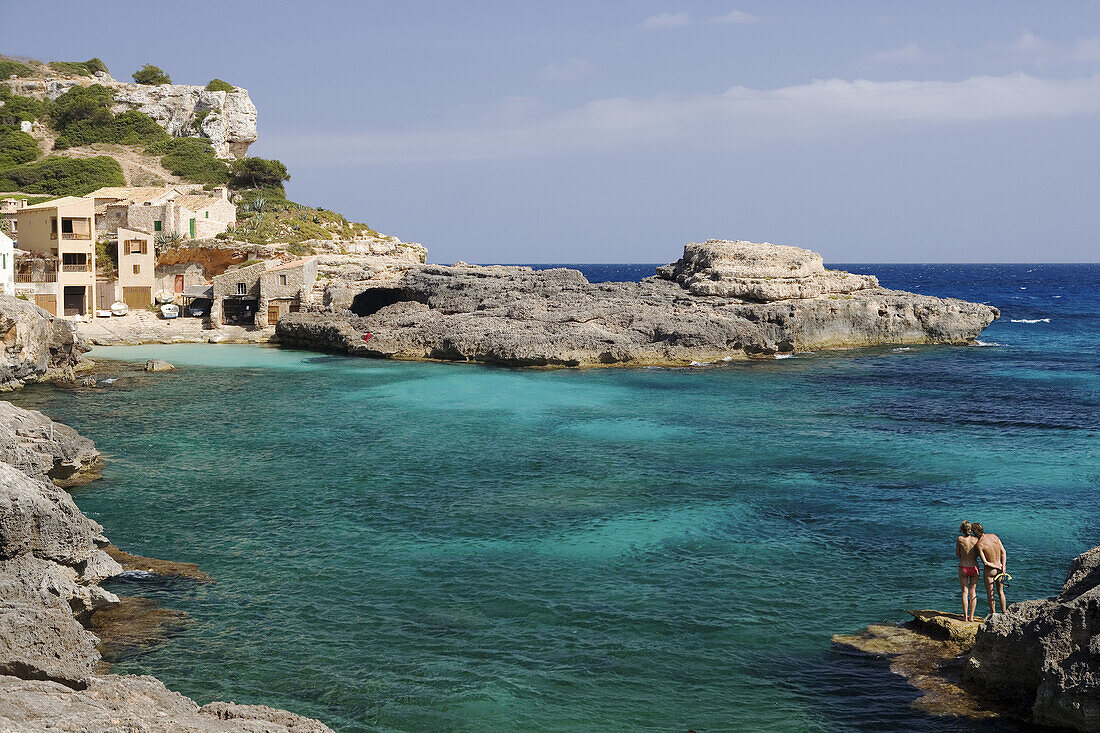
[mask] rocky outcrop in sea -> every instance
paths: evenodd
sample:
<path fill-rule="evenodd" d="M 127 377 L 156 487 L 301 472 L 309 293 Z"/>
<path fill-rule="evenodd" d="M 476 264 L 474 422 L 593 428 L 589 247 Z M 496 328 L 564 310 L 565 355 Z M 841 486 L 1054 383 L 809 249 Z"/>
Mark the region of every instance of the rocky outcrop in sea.
<path fill-rule="evenodd" d="M 684 257 L 641 282 L 591 284 L 575 269 L 534 270 L 525 267 L 409 264 L 368 277 L 366 272 L 331 282 L 325 295 L 326 310 L 289 314 L 277 323 L 276 338 L 289 345 L 395 359 L 433 359 L 519 366 L 684 365 L 830 349 L 891 344 L 968 344 L 1000 314 L 995 307 L 947 298 L 938 298 L 882 288 L 874 277 L 825 270 L 820 255 L 797 247 L 714 240 L 685 246 Z"/>
<path fill-rule="evenodd" d="M 99 584 L 123 571 L 121 565 L 105 551 L 111 546 L 100 525 L 83 514 L 59 483 L 71 484 L 91 477 L 90 468 L 98 464 L 99 455 L 91 441 L 40 413 L 0 402 L 0 730 L 60 730 L 93 733 L 112 731 L 191 731 L 293 733 L 324 733 L 330 729 L 315 720 L 267 707 L 217 702 L 200 707 L 190 699 L 173 692 L 153 677 L 103 674 L 98 639 L 89 629 L 95 614 L 119 607 L 120 599 Z M 8 324 L 4 364 L 10 386 L 40 378 L 55 369 L 74 366 L 83 347 L 74 341 L 71 326 L 22 301 L 0 295 L 0 324 Z"/>

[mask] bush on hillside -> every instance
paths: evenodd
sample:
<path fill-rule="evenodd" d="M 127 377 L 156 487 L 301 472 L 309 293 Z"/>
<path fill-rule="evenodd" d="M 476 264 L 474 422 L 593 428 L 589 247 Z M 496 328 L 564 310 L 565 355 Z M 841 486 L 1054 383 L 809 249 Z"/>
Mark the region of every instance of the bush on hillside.
<path fill-rule="evenodd" d="M 107 66 L 101 59 L 95 57 L 83 62 L 73 62 L 57 61 L 51 62 L 47 65 L 53 69 L 60 72 L 89 77 L 94 76 L 95 73 L 101 71 L 105 73 L 109 73 Z"/>
<path fill-rule="evenodd" d="M 134 72 L 132 76 L 133 80 L 137 83 L 147 85 L 160 85 L 172 83 L 170 76 L 157 66 L 150 64 L 145 64 L 142 68 Z"/>
<path fill-rule="evenodd" d="M 41 152 L 35 139 L 30 135 L 10 126 L 0 126 L 0 171 L 33 161 L 38 158 Z"/>
<path fill-rule="evenodd" d="M 51 156 L 38 161 L 17 166 L 0 173 L 0 189 L 58 196 L 70 195 L 83 196 L 101 187 L 127 185 L 118 161 L 108 156 L 99 156 L 87 159 L 79 159 Z"/>
<path fill-rule="evenodd" d="M 11 118 L 31 121 L 45 118 L 48 113 L 48 106 L 46 102 L 32 97 L 26 97 L 14 94 L 7 86 L 0 85 L 0 100 L 3 104 L 0 108 L 0 118 Z"/>
<path fill-rule="evenodd" d="M 58 140 L 62 145 L 55 144 L 55 149 L 63 150 L 67 146 L 80 146 L 95 143 L 110 143 L 132 145 L 148 145 L 169 139 L 169 135 L 152 118 L 138 111 L 128 111 L 115 115 L 109 110 L 113 99 L 113 91 L 101 85 L 93 85 L 86 87 L 74 87 L 57 98 L 49 108 L 54 127 L 60 134 Z"/>
<path fill-rule="evenodd" d="M 234 86 L 223 80 L 215 78 L 208 83 L 205 88 L 206 91 L 220 91 L 231 92 L 235 90 Z"/>
<path fill-rule="evenodd" d="M 33 75 L 34 69 L 27 64 L 11 59 L 0 57 L 0 79 L 8 79 L 12 76 L 25 77 Z"/>
<path fill-rule="evenodd" d="M 286 166 L 279 161 L 252 157 L 231 161 L 230 166 L 230 172 L 231 176 L 230 185 L 235 188 L 274 188 L 279 190 L 285 198 L 283 182 L 291 179 Z"/>
<path fill-rule="evenodd" d="M 229 181 L 229 169 L 225 162 L 215 157 L 210 141 L 203 138 L 178 138 L 170 140 L 162 146 L 157 146 L 154 150 L 163 151 L 162 165 L 175 175 L 195 183 L 212 184 L 223 184 Z"/>

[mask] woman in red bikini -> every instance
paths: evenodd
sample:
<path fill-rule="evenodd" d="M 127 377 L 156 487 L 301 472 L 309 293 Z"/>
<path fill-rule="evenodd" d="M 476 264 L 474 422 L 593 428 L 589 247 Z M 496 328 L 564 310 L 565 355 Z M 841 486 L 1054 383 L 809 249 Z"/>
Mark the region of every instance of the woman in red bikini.
<path fill-rule="evenodd" d="M 959 560 L 958 577 L 961 590 L 965 621 L 975 621 L 976 606 L 977 602 L 976 589 L 978 578 L 978 538 L 971 536 L 971 522 L 963 521 L 960 526 L 959 533 L 956 543 L 956 555 Z"/>

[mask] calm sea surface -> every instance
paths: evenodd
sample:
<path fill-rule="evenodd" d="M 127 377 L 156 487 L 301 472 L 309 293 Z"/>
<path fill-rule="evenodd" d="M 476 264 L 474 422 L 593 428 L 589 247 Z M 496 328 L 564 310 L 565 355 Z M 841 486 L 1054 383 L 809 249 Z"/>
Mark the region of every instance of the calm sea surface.
<path fill-rule="evenodd" d="M 976 347 L 878 348 L 691 370 L 637 369 L 526 371 L 444 364 L 382 362 L 260 347 L 220 345 L 99 348 L 92 357 L 126 362 L 162 356 L 181 368 L 171 374 L 143 375 L 118 362 L 118 381 L 93 391 L 34 386 L 10 397 L 75 426 L 110 456 L 104 479 L 73 493 L 117 544 L 135 553 L 196 562 L 217 579 L 211 585 L 119 579 L 110 586 L 116 593 L 143 593 L 192 616 L 195 624 L 164 647 L 119 662 L 118 672 L 151 673 L 190 697 L 275 705 L 320 718 L 339 731 L 679 731 L 1004 730 L 925 716 L 908 707 L 915 694 L 881 663 L 833 649 L 829 637 L 881 621 L 900 621 L 909 607 L 957 608 L 953 542 L 960 519 L 980 520 L 1007 543 L 1012 568 L 1011 601 L 1055 593 L 1071 557 L 1100 541 L 1100 265 L 845 265 L 856 271 L 877 273 L 885 286 L 992 303 L 1004 312 Z M 652 266 L 581 266 L 593 280 L 644 277 Z"/>

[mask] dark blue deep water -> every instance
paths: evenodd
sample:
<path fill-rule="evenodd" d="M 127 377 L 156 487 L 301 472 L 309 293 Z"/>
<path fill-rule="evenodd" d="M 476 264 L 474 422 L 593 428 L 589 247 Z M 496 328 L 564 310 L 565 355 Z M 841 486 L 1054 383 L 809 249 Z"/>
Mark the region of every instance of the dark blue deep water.
<path fill-rule="evenodd" d="M 200 702 L 223 699 L 285 707 L 320 718 L 339 731 L 509 730 L 586 731 L 917 731 L 1005 729 L 924 715 L 909 706 L 916 694 L 880 662 L 836 650 L 829 637 L 876 622 L 903 620 L 905 607 L 957 607 L 953 538 L 960 519 L 979 520 L 1003 538 L 1010 552 L 1010 600 L 1050 595 L 1061 585 L 1069 559 L 1100 541 L 1100 265 L 844 265 L 897 288 L 992 303 L 1004 312 L 973 347 L 875 348 L 705 368 L 526 371 L 461 365 L 380 362 L 251 346 L 154 346 L 95 350 L 92 358 L 115 359 L 117 382 L 92 391 L 29 387 L 15 401 L 49 412 L 94 439 L 111 460 L 103 480 L 77 490 L 74 497 L 118 545 L 136 553 L 197 562 L 216 578 L 212 584 L 115 582 L 117 593 L 144 593 L 193 616 L 193 625 L 165 646 L 118 663 L 116 671 L 153 673 Z M 591 280 L 645 277 L 653 266 L 584 265 Z M 164 356 L 181 368 L 170 374 L 144 375 L 126 362 Z"/>

